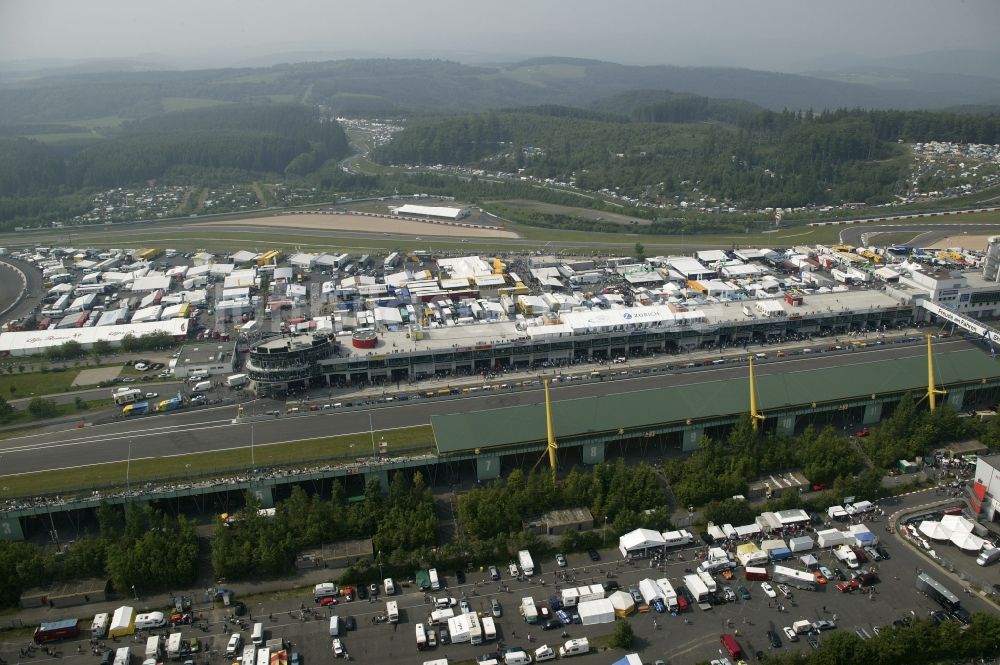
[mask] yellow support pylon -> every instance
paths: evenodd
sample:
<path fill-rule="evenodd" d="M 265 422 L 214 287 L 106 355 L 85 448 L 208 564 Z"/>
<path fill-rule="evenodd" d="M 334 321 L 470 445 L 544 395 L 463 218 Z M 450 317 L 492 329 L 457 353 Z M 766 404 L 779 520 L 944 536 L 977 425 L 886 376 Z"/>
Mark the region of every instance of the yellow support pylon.
<path fill-rule="evenodd" d="M 936 409 L 936 402 L 937 395 L 943 395 L 947 392 L 942 389 L 937 389 L 935 385 L 932 346 L 932 335 L 926 334 L 927 348 L 927 358 L 928 384 L 927 395 L 929 402 L 929 407 L 932 412 Z"/>
<path fill-rule="evenodd" d="M 749 372 L 750 404 L 750 414 L 754 431 L 759 431 L 759 423 L 765 419 L 764 415 L 758 411 L 756 384 L 753 362 L 754 357 L 751 353 L 749 357 Z"/>

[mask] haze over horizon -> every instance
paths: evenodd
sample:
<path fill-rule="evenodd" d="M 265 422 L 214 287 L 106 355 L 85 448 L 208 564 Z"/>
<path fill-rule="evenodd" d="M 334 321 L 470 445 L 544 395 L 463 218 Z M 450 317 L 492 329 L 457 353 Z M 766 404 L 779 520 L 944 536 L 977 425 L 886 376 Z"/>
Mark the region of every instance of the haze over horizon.
<path fill-rule="evenodd" d="M 67 3 L 54 0 L 5 0 L 0 6 L 0 62 L 114 59 L 142 59 L 161 66 L 200 68 L 261 64 L 274 55 L 349 57 L 436 57 L 473 62 L 505 61 L 531 56 L 561 56 L 609 60 L 626 64 L 659 64 L 689 66 L 730 66 L 790 72 L 826 69 L 932 51 L 971 50 L 997 52 L 995 30 L 1000 24 L 1000 4 L 994 0 L 887 0 L 880 2 L 849 0 L 832 3 L 786 0 L 720 0 L 710 3 L 628 0 L 612 5 L 598 0 L 554 1 L 509 0 L 502 3 L 462 5 L 459 13 L 448 0 L 382 0 L 377 2 L 301 0 L 279 3 L 260 0 L 175 1 L 168 6 L 123 0 L 94 0 L 88 3 Z"/>

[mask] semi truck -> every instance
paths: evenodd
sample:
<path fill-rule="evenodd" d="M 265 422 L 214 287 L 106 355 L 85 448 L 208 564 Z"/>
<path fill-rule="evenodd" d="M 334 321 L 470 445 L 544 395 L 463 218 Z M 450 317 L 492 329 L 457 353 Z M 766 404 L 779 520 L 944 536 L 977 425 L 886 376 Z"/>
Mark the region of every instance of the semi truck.
<path fill-rule="evenodd" d="M 936 580 L 925 573 L 920 573 L 916 579 L 916 588 L 925 594 L 945 609 L 951 611 L 958 609 L 961 605 L 959 598 L 953 593 Z"/>
<path fill-rule="evenodd" d="M 683 579 L 685 585 L 692 595 L 697 603 L 703 603 L 708 602 L 710 598 L 710 593 L 708 588 L 700 577 L 695 574 L 688 574 Z"/>
<path fill-rule="evenodd" d="M 805 571 L 801 571 L 783 566 L 775 565 L 772 571 L 772 580 L 777 583 L 783 583 L 804 590 L 815 590 L 816 586 L 815 576 Z"/>
<path fill-rule="evenodd" d="M 39 644 L 66 639 L 71 639 L 79 636 L 80 632 L 78 619 L 68 619 L 59 621 L 42 623 L 34 632 L 34 641 Z"/>
<path fill-rule="evenodd" d="M 246 385 L 250 382 L 247 374 L 235 374 L 227 377 L 226 382 L 227 387 L 235 389 Z"/>
<path fill-rule="evenodd" d="M 518 552 L 518 560 L 522 571 L 525 576 L 530 576 L 534 575 L 534 566 L 532 558 L 528 550 L 522 550 Z"/>

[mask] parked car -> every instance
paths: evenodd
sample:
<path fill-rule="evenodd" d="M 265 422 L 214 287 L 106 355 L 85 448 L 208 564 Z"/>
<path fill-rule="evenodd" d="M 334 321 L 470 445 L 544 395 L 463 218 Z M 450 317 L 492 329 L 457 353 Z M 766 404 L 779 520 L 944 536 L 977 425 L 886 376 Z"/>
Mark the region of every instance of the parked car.
<path fill-rule="evenodd" d="M 587 551 L 591 561 L 598 561 L 602 558 L 596 549 L 591 548 Z"/>
<path fill-rule="evenodd" d="M 491 599 L 491 613 L 494 618 L 498 618 L 502 616 L 502 607 L 500 603 L 497 599 Z"/>
<path fill-rule="evenodd" d="M 743 600 L 751 600 L 751 595 L 747 588 L 742 585 L 738 585 L 737 590 Z"/>
<path fill-rule="evenodd" d="M 326 596 L 321 598 L 319 602 L 321 606 L 329 606 L 336 605 L 338 601 L 336 597 L 332 596 Z"/>
<path fill-rule="evenodd" d="M 790 598 L 792 596 L 792 592 L 790 591 L 789 587 L 783 584 L 778 584 L 777 587 L 778 591 L 786 598 Z"/>
<path fill-rule="evenodd" d="M 563 627 L 563 623 L 557 619 L 552 618 L 546 621 L 542 625 L 542 629 L 547 631 L 550 630 L 561 628 Z"/>
<path fill-rule="evenodd" d="M 772 630 L 768 630 L 767 634 L 771 647 L 776 649 L 781 648 L 782 644 L 779 636 L 776 632 Z"/>
<path fill-rule="evenodd" d="M 787 639 L 791 642 L 797 642 L 799 638 L 791 626 L 787 626 L 783 628 L 784 635 L 785 634 Z"/>
<path fill-rule="evenodd" d="M 829 569 L 827 567 L 823 566 L 819 566 L 819 570 L 823 575 L 824 576 L 829 579 L 829 578 L 833 577 L 833 575 Z"/>
<path fill-rule="evenodd" d="M 882 545 L 880 544 L 875 547 L 877 553 L 881 556 L 883 560 L 887 560 L 891 558 L 887 549 Z"/>
<path fill-rule="evenodd" d="M 439 640 L 442 645 L 448 644 L 450 640 L 450 637 L 448 629 L 442 626 L 439 630 Z"/>
<path fill-rule="evenodd" d="M 355 618 L 352 616 L 348 616 L 344 618 L 345 630 L 351 631 L 356 630 L 357 626 Z"/>
<path fill-rule="evenodd" d="M 466 576 L 463 570 L 456 570 L 455 574 L 457 583 L 461 585 L 466 583 Z"/>
<path fill-rule="evenodd" d="M 567 561 L 564 555 L 560 553 L 555 556 L 558 567 L 567 567 Z"/>
<path fill-rule="evenodd" d="M 490 577 L 494 581 L 500 580 L 500 575 L 499 571 L 495 565 L 490 565 L 488 569 Z"/>
<path fill-rule="evenodd" d="M 812 571 L 817 583 L 822 585 L 828 583 L 828 578 L 819 571 Z"/>
<path fill-rule="evenodd" d="M 728 602 L 734 602 L 738 599 L 732 588 L 727 586 L 723 590 L 724 599 Z"/>
<path fill-rule="evenodd" d="M 463 598 L 460 602 L 460 609 L 463 614 L 468 614 L 472 613 L 471 607 L 468 601 Z"/>
<path fill-rule="evenodd" d="M 843 571 L 838 567 L 834 569 L 834 574 L 836 578 L 840 581 L 846 581 L 846 577 Z"/>
<path fill-rule="evenodd" d="M 812 627 L 814 631 L 819 632 L 836 628 L 836 624 L 830 620 L 821 619 L 812 623 Z"/>
<path fill-rule="evenodd" d="M 637 585 L 631 585 L 628 590 L 634 601 L 638 605 L 644 604 L 644 599 Z"/>
<path fill-rule="evenodd" d="M 762 582 L 760 586 L 763 591 L 770 598 L 776 598 L 777 595 L 772 586 L 767 582 Z"/>

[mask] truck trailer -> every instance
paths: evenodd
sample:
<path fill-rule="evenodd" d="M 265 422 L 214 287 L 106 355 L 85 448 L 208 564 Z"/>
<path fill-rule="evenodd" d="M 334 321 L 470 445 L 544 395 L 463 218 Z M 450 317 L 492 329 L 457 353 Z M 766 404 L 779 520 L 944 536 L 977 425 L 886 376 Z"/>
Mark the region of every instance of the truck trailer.
<path fill-rule="evenodd" d="M 925 573 L 920 573 L 916 579 L 916 588 L 925 594 L 945 609 L 951 611 L 958 609 L 961 605 L 959 598 L 939 582 Z"/>
<path fill-rule="evenodd" d="M 39 644 L 78 637 L 80 633 L 78 619 L 68 619 L 59 621 L 42 623 L 34 632 L 34 641 Z"/>
<path fill-rule="evenodd" d="M 804 590 L 815 590 L 816 586 L 815 576 L 805 571 L 801 571 L 783 566 L 775 565 L 772 571 L 771 579 L 777 583 L 783 583 Z"/>
<path fill-rule="evenodd" d="M 685 585 L 692 595 L 697 603 L 701 603 L 708 602 L 710 598 L 710 593 L 708 588 L 699 576 L 695 574 L 688 574 L 683 579 Z"/>

